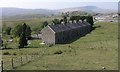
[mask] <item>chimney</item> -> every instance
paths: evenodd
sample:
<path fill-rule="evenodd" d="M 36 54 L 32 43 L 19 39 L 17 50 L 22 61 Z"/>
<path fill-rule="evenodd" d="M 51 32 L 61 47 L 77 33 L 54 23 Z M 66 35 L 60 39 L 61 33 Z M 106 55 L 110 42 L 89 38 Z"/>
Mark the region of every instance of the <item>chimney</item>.
<path fill-rule="evenodd" d="M 65 22 L 61 22 L 61 24 L 65 24 Z"/>
<path fill-rule="evenodd" d="M 79 22 L 82 22 L 82 20 L 79 20 Z"/>
<path fill-rule="evenodd" d="M 77 23 L 76 19 L 75 21 L 74 19 L 73 23 Z"/>
<path fill-rule="evenodd" d="M 72 21 L 69 21 L 70 24 L 72 24 Z"/>

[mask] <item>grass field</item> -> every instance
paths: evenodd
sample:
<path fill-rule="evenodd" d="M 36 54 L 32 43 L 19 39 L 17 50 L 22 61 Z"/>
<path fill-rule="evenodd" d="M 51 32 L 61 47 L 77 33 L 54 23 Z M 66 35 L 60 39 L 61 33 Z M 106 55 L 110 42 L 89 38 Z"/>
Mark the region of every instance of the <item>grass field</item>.
<path fill-rule="evenodd" d="M 96 29 L 92 31 L 92 32 L 81 38 L 75 41 L 70 44 L 60 44 L 50 47 L 44 45 L 40 45 L 41 41 L 42 40 L 31 40 L 31 45 L 27 46 L 30 48 L 17 49 L 13 49 L 3 50 L 3 53 L 8 52 L 12 55 L 4 55 L 3 54 L 3 59 L 7 59 L 13 57 L 17 57 L 21 55 L 32 54 L 37 53 L 42 54 L 42 53 L 45 49 L 44 55 L 39 59 L 31 62 L 22 66 L 17 67 L 16 70 L 101 70 L 103 66 L 104 67 L 108 70 L 117 70 L 118 68 L 118 23 L 110 22 L 98 22 L 94 25 L 96 28 Z M 62 54 L 53 54 L 58 51 L 62 51 Z M 14 53 L 17 55 L 13 55 Z"/>

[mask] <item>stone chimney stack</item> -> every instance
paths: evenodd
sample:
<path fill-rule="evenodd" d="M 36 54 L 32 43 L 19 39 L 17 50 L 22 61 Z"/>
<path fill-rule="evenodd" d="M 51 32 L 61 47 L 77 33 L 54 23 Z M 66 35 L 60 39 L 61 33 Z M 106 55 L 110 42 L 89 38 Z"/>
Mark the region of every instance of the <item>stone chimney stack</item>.
<path fill-rule="evenodd" d="M 86 22 L 86 18 L 84 21 Z"/>
<path fill-rule="evenodd" d="M 74 19 L 73 23 L 77 23 L 76 19 L 75 21 Z"/>
<path fill-rule="evenodd" d="M 70 24 L 72 24 L 72 21 L 69 21 Z"/>
<path fill-rule="evenodd" d="M 61 22 L 61 24 L 65 24 L 65 22 Z"/>
<path fill-rule="evenodd" d="M 79 22 L 82 22 L 82 20 L 79 20 Z"/>

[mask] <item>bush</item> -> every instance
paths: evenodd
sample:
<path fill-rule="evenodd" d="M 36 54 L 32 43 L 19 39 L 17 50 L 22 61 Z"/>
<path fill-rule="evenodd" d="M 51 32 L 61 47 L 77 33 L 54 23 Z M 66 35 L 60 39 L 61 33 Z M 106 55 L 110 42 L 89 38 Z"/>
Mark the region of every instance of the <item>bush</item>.
<path fill-rule="evenodd" d="M 10 35 L 11 29 L 13 28 L 9 27 L 6 27 L 4 30 L 4 34 Z"/>
<path fill-rule="evenodd" d="M 13 55 L 18 55 L 15 53 L 13 53 Z"/>
<path fill-rule="evenodd" d="M 62 54 L 63 52 L 59 50 L 59 51 L 54 52 L 54 54 Z"/>
<path fill-rule="evenodd" d="M 4 52 L 3 55 L 12 55 L 8 52 Z"/>

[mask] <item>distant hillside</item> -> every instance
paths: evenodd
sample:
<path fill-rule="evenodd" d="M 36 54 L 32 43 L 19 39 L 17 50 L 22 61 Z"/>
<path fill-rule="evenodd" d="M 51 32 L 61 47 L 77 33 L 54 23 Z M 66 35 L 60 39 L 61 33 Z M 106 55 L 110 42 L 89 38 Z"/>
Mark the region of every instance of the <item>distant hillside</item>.
<path fill-rule="evenodd" d="M 117 11 L 106 9 L 102 9 L 95 6 L 83 6 L 85 7 L 80 7 L 68 8 L 57 10 L 59 12 L 66 12 L 70 11 L 68 12 L 75 11 L 84 11 L 88 13 L 110 13 L 115 12 Z"/>
<path fill-rule="evenodd" d="M 3 18 L 21 19 L 27 19 L 34 18 L 38 18 L 51 15 L 59 14 L 63 12 L 72 12 L 77 11 L 78 13 L 82 12 L 81 13 L 85 12 L 88 13 L 111 13 L 116 11 L 106 9 L 102 9 L 95 6 L 83 6 L 85 7 L 80 7 L 68 8 L 55 10 L 41 9 L 30 9 L 16 8 L 9 7 L 5 8 L 7 7 L 0 8 L 0 10 L 3 10 L 1 11 L 0 12 L 0 17 L 2 14 Z"/>
<path fill-rule="evenodd" d="M 2 14 L 4 17 L 9 16 L 21 15 L 24 14 L 24 15 L 27 14 L 41 14 L 45 15 L 54 14 L 56 12 L 52 10 L 42 9 L 29 9 L 15 8 L 11 8 L 7 7 L 9 8 L 1 8 L 0 9 L 2 9 Z"/>

